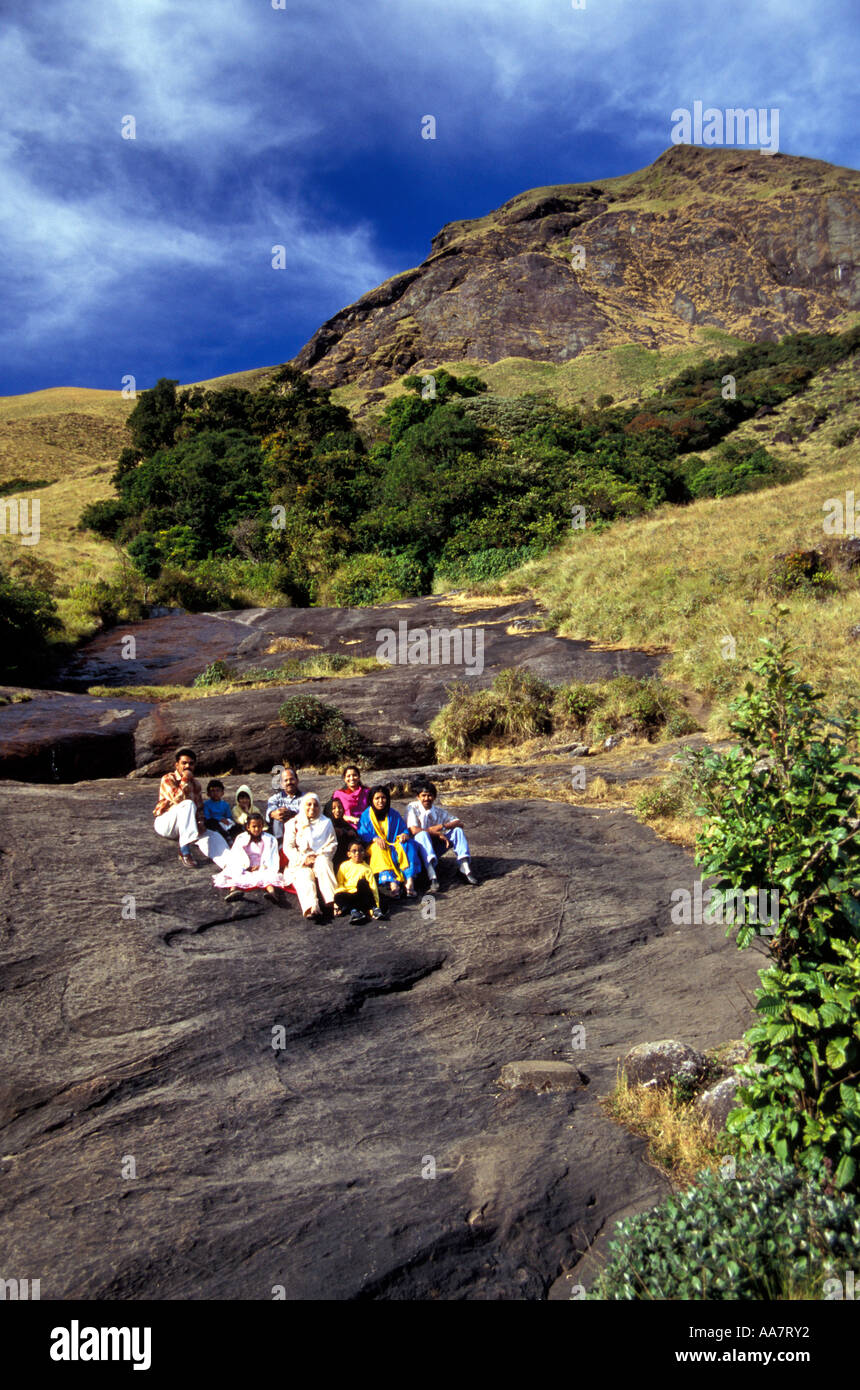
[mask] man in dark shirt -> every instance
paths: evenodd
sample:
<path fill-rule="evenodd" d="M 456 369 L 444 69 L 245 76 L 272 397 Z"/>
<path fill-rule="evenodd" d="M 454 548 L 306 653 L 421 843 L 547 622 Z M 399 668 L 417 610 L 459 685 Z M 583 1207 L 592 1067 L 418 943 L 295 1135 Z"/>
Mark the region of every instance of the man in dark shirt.
<path fill-rule="evenodd" d="M 266 813 L 270 831 L 282 846 L 285 823 L 297 813 L 300 807 L 301 795 L 296 770 L 290 766 L 281 769 L 281 787 L 273 793 L 268 800 Z"/>

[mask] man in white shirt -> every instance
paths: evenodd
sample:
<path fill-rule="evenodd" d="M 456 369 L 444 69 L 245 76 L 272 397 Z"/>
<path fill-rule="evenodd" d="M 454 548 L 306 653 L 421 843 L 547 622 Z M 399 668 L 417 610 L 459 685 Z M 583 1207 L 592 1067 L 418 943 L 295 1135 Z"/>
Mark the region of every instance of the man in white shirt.
<path fill-rule="evenodd" d="M 469 884 L 476 886 L 478 881 L 471 869 L 469 846 L 461 822 L 445 809 L 434 804 L 438 794 L 434 784 L 426 780 L 417 787 L 417 799 L 410 803 L 407 809 L 407 826 L 418 848 L 422 862 L 429 879 L 429 893 L 437 893 L 439 885 L 436 869 L 438 857 L 452 847 L 457 857 L 459 869 Z"/>

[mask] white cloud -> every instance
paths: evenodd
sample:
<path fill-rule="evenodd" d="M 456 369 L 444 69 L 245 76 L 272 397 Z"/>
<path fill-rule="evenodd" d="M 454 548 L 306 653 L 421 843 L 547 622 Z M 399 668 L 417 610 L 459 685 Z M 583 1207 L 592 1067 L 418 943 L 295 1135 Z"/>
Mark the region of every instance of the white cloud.
<path fill-rule="evenodd" d="M 692 10 L 671 0 L 587 0 L 583 11 L 562 0 L 362 0 L 290 0 L 282 12 L 263 0 L 35 0 L 0 36 L 0 73 L 5 111 L 0 139 L 0 260 L 17 323 L 0 342 L 30 352 L 57 333 L 87 337 L 105 314 L 129 307 L 186 272 L 233 288 L 260 285 L 259 264 L 268 265 L 273 243 L 289 245 L 289 268 L 282 276 L 293 303 L 330 305 L 329 313 L 403 266 L 389 264 L 376 247 L 372 205 L 362 219 L 340 225 L 317 210 L 318 169 L 326 164 L 408 149 L 420 172 L 420 117 L 429 112 L 440 122 L 434 156 L 461 170 L 503 159 L 536 139 L 571 152 L 571 177 L 577 177 L 575 153 L 596 136 L 629 153 L 632 169 L 669 143 L 672 108 L 701 99 L 713 105 L 781 106 L 781 149 L 847 163 L 858 44 L 849 15 L 833 2 L 797 8 L 795 0 L 774 0 L 739 14 Z M 137 141 L 121 141 L 120 120 L 129 113 L 137 120 Z M 263 308 L 249 301 L 249 319 L 265 312 Z"/>

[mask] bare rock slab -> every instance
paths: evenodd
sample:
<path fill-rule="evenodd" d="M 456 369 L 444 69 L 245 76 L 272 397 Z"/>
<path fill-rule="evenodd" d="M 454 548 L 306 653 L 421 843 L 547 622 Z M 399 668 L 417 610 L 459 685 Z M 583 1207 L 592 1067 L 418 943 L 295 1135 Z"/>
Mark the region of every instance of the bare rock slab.
<path fill-rule="evenodd" d="M 531 1090 L 539 1092 L 554 1091 L 567 1091 L 581 1089 L 588 1081 L 577 1068 L 570 1063 L 548 1060 L 510 1062 L 502 1066 L 499 1083 L 503 1088 L 513 1090 Z"/>
<path fill-rule="evenodd" d="M 0 993 L 4 1042 L 0 1127 L 0 1237 L 5 1277 L 41 1278 L 42 1299 L 271 1299 L 276 1285 L 291 1299 L 542 1299 L 620 1214 L 650 1206 L 667 1192 L 666 1181 L 643 1161 L 644 1142 L 609 1120 L 598 1102 L 614 1086 L 617 1060 L 643 1038 L 686 1037 L 695 1048 L 713 1048 L 746 1023 L 758 963 L 726 940 L 720 926 L 673 929 L 671 891 L 696 873 L 689 856 L 625 814 L 538 800 L 487 800 L 462 807 L 480 887 L 470 888 L 443 859 L 434 919 L 426 920 L 419 902 L 394 907 L 385 926 L 317 925 L 252 897 L 232 907 L 217 896 L 206 868 L 183 873 L 170 846 L 151 830 L 156 782 L 121 779 L 72 785 L 0 785 L 4 890 L 0 904 Z M 566 1089 L 510 1089 L 496 1084 L 507 1059 L 564 1081 Z M 307 783 L 325 799 L 336 784 L 334 777 Z M 590 1084 L 567 1090 L 573 1072 Z"/>

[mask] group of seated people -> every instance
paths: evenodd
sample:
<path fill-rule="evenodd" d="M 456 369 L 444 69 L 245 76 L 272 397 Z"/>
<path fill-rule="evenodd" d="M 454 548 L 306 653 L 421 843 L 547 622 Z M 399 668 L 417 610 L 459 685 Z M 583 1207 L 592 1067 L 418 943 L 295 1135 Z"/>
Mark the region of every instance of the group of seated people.
<path fill-rule="evenodd" d="M 411 783 L 415 799 L 408 805 L 406 822 L 392 805 L 388 786 L 365 787 L 358 766 L 350 765 L 343 770 L 343 783 L 324 808 L 315 792 L 301 793 L 295 768 L 282 768 L 280 787 L 268 799 L 264 813 L 255 803 L 250 786 L 240 784 L 231 809 L 222 780 L 214 779 L 207 784 L 205 799 L 195 775 L 195 751 L 184 746 L 176 751 L 174 770 L 161 779 L 153 826 L 160 836 L 179 840 L 179 859 L 184 867 L 198 867 L 191 850 L 193 844 L 220 868 L 212 883 L 231 901 L 239 901 L 247 891 L 261 890 L 280 905 L 285 905 L 284 891 L 295 892 L 304 916 L 319 921 L 348 915 L 352 924 L 388 918 L 380 896 L 380 885 L 391 898 L 416 898 L 415 879 L 425 873 L 430 894 L 439 892 L 438 858 L 453 848 L 464 881 L 477 886 L 462 822 L 437 803 L 437 788 L 423 776 Z"/>

